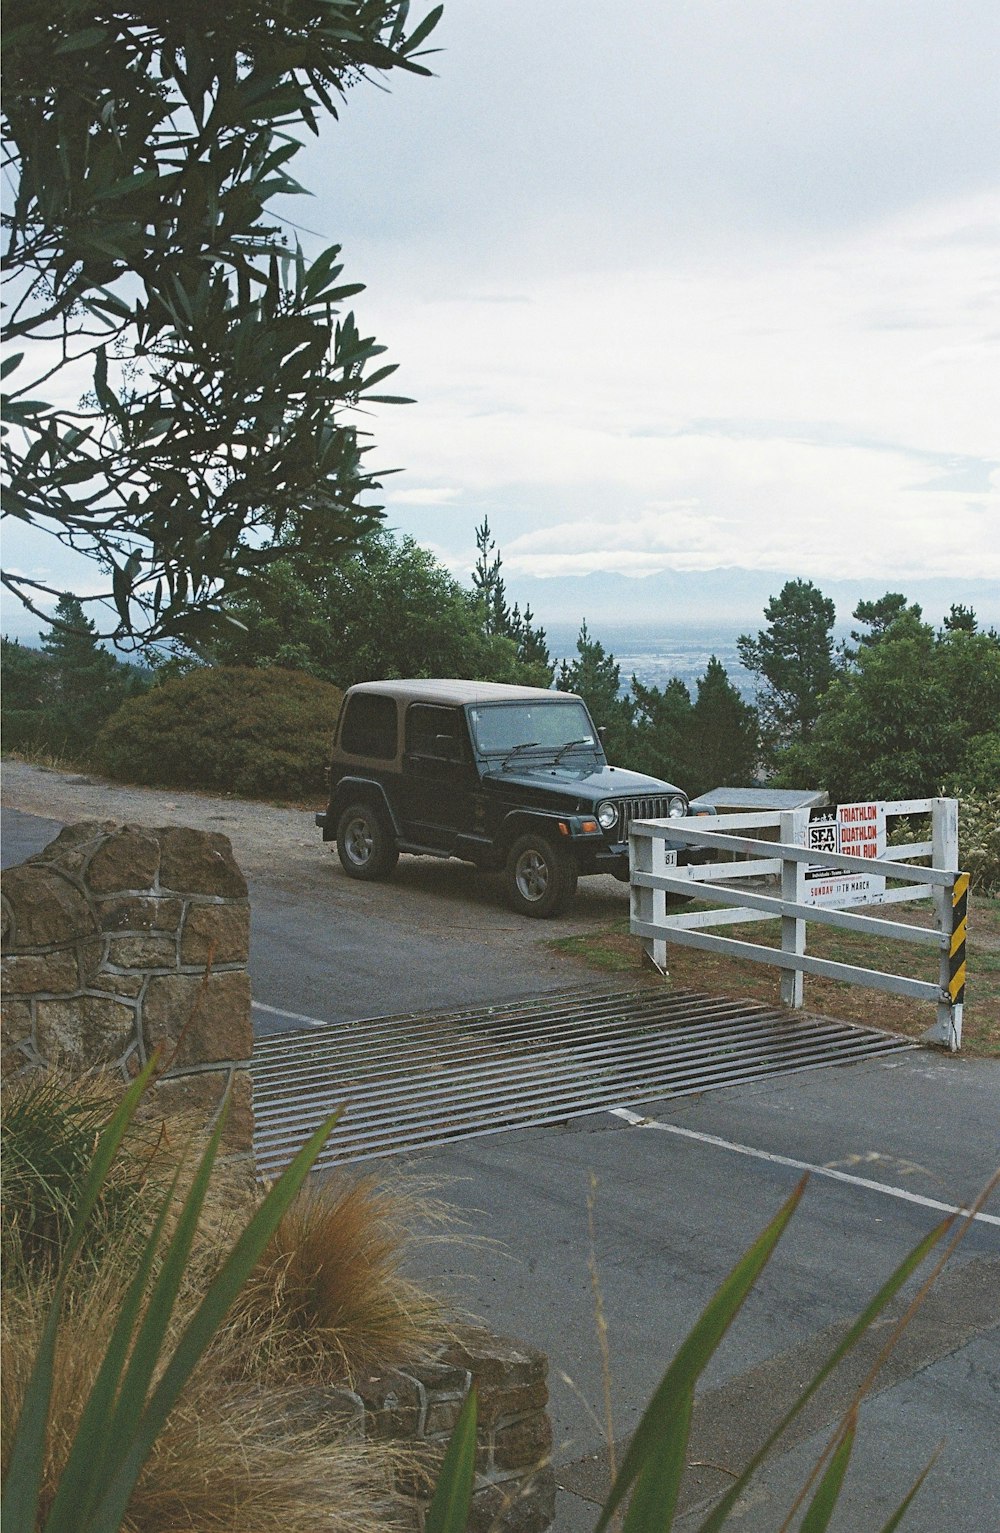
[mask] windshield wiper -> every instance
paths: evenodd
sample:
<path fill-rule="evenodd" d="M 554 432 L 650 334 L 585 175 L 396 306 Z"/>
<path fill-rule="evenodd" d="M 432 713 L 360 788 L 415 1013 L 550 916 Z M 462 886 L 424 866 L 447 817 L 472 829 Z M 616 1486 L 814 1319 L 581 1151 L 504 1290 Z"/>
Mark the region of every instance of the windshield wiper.
<path fill-rule="evenodd" d="M 592 744 L 592 740 L 588 737 L 572 740 L 564 744 L 557 750 L 553 762 L 558 763 L 569 750 L 579 745 Z"/>
<path fill-rule="evenodd" d="M 508 762 L 518 753 L 537 746 L 539 742 L 532 741 L 518 744 L 511 748 L 501 764 L 501 768 L 505 768 Z"/>

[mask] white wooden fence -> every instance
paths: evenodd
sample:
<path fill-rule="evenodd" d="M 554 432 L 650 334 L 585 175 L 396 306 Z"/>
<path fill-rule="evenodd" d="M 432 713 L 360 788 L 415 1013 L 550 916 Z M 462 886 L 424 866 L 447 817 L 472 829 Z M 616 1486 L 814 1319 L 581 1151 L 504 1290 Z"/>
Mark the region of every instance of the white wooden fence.
<path fill-rule="evenodd" d="M 669 942 L 781 967 L 781 1000 L 791 1008 L 803 1005 L 803 975 L 818 975 L 934 1003 L 938 1015 L 925 1037 L 954 1051 L 960 1049 L 965 977 L 965 913 L 969 876 L 958 871 L 958 805 L 954 799 L 935 798 L 881 804 L 887 820 L 931 813 L 931 840 L 888 847 L 880 858 L 860 857 L 806 847 L 809 810 L 729 814 L 707 821 L 702 815 L 667 821 L 634 822 L 630 828 L 631 932 L 641 937 L 651 960 L 665 973 Z M 937 949 L 941 958 L 938 983 L 811 956 L 806 952 L 806 929 L 809 922 Z M 893 883 L 863 902 L 882 905 L 930 897 L 935 902 L 936 925 L 927 928 L 808 903 L 807 872 L 818 867 L 870 875 Z M 751 921 L 781 920 L 781 948 L 711 934 L 708 928 Z M 739 860 L 676 867 L 676 855 L 666 847 L 667 840 L 738 854 Z M 696 897 L 721 908 L 667 915 L 667 896 L 671 893 Z M 761 891 L 760 880 L 780 878 L 780 896 Z M 778 828 L 777 842 L 745 833 Z M 747 888 L 747 879 L 757 880 L 758 888 Z M 930 857 L 930 865 L 912 861 Z"/>

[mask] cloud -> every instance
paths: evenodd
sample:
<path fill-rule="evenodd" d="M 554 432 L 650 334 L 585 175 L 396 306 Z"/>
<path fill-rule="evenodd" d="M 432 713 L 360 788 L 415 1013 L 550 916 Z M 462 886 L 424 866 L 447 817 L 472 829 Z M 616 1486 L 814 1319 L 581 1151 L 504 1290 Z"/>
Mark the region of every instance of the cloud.
<path fill-rule="evenodd" d="M 461 489 L 446 487 L 437 488 L 431 487 L 415 487 L 401 490 L 390 490 L 386 497 L 386 504 L 408 506 L 434 506 L 446 504 L 453 501 L 461 495 Z"/>
<path fill-rule="evenodd" d="M 770 242 L 776 230 L 838 233 L 914 204 L 977 191 L 995 180 L 996 70 L 1000 15 L 994 0 L 966 0 L 957 8 L 926 0 L 877 6 L 866 0 L 824 0 L 823 5 L 792 5 L 786 0 L 728 0 L 669 6 L 621 0 L 611 13 L 599 4 L 543 5 L 516 0 L 499 7 L 451 0 L 435 33 L 434 81 L 392 79 L 390 96 L 363 87 L 353 92 L 336 130 L 315 151 L 307 185 L 334 184 L 337 221 L 356 240 L 404 238 L 412 254 L 437 238 L 464 249 L 481 273 L 496 271 L 500 291 L 526 291 L 520 264 L 524 257 L 557 270 L 615 268 L 622 262 L 709 244 L 727 230 L 735 243 Z M 462 289 L 482 290 L 472 273 Z"/>
<path fill-rule="evenodd" d="M 461 284 L 448 263 L 421 273 L 422 300 L 392 303 L 379 324 L 396 339 L 407 387 L 420 401 L 411 412 L 384 412 L 376 428 L 381 454 L 408 466 L 420 484 L 461 484 L 448 527 L 417 516 L 424 497 L 411 500 L 410 530 L 449 548 L 451 564 L 467 557 L 473 523 L 485 509 L 509 568 L 525 573 L 564 569 L 800 568 L 816 578 L 862 574 L 896 579 L 928 572 L 1000 577 L 1000 504 L 996 474 L 997 335 L 1000 330 L 1000 197 L 977 196 L 915 209 L 835 240 L 776 242 L 770 253 L 597 274 L 537 275 L 530 310 L 505 310 L 453 296 Z M 963 237 L 972 227 L 993 239 Z"/>

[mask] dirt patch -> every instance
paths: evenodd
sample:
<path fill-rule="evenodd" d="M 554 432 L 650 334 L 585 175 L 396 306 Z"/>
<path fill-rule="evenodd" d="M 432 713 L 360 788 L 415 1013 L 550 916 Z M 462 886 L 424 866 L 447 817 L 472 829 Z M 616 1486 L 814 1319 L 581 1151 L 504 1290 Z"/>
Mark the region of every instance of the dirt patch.
<path fill-rule="evenodd" d="M 963 1053 L 976 1056 L 1000 1056 L 1000 899 L 973 899 L 970 906 L 968 950 L 968 983 L 963 1023 Z M 806 1003 L 811 1011 L 920 1038 L 934 1019 L 931 1005 L 819 977 L 805 976 Z M 780 977 L 777 969 L 675 945 L 667 950 L 670 978 L 678 987 L 780 1003 Z M 900 943 L 813 925 L 809 930 L 809 954 L 885 972 L 905 972 L 916 978 L 937 982 L 937 953 L 928 947 L 905 951 Z M 550 946 L 569 960 L 609 972 L 639 974 L 645 961 L 640 940 L 629 935 L 626 921 L 599 931 L 556 938 Z M 933 924 L 933 916 L 926 903 L 870 910 L 871 914 L 926 927 Z M 771 923 L 728 927 L 725 935 L 767 946 L 780 946 L 780 937 Z"/>

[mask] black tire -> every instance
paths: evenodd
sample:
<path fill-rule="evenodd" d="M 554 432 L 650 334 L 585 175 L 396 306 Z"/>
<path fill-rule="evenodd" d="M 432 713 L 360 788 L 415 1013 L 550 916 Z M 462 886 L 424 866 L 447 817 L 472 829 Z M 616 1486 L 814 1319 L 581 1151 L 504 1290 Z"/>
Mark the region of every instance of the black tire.
<path fill-rule="evenodd" d="M 336 836 L 338 855 L 345 872 L 353 878 L 369 881 L 383 879 L 390 875 L 398 862 L 399 851 L 382 815 L 371 803 L 357 802 L 347 807 L 339 817 Z"/>
<path fill-rule="evenodd" d="M 560 914 L 575 894 L 578 875 L 577 867 L 570 857 L 543 835 L 529 833 L 517 839 L 510 848 L 504 869 L 504 882 L 510 900 L 515 910 L 535 918 L 548 918 Z"/>

